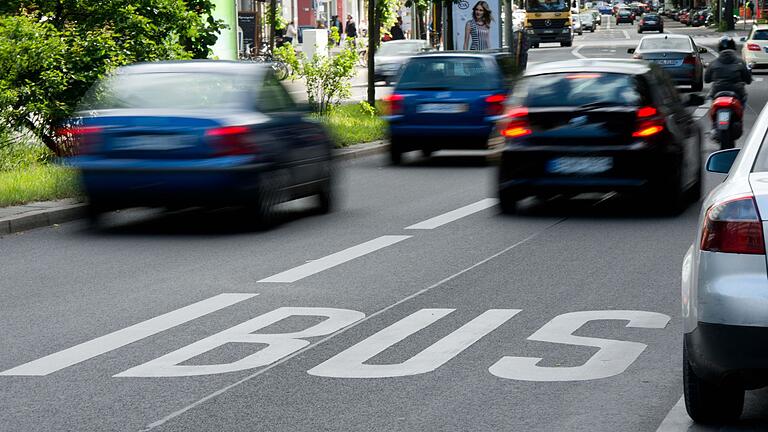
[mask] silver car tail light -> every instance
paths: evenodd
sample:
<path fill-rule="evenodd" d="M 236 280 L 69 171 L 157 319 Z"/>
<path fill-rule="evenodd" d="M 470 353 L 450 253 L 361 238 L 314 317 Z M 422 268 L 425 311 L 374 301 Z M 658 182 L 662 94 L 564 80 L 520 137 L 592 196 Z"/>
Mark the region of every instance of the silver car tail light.
<path fill-rule="evenodd" d="M 760 219 L 754 197 L 750 195 L 731 199 L 715 204 L 708 209 L 705 218 L 700 247 L 704 251 L 745 254 L 765 254 L 765 249 L 762 225 Z"/>

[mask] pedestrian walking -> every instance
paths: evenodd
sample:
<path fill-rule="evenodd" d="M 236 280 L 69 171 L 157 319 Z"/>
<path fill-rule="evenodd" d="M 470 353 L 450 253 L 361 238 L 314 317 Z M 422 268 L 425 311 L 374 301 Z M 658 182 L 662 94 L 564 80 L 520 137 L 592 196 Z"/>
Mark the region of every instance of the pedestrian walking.
<path fill-rule="evenodd" d="M 390 29 L 390 32 L 392 40 L 404 40 L 405 36 L 401 26 L 402 26 L 402 18 L 398 15 L 397 20 L 397 21 L 394 26 Z"/>
<path fill-rule="evenodd" d="M 353 39 L 357 37 L 357 29 L 354 21 L 352 16 L 351 15 L 347 15 L 347 19 L 346 24 L 345 33 L 347 37 Z"/>
<path fill-rule="evenodd" d="M 293 45 L 296 43 L 298 34 L 293 20 L 291 20 L 287 26 L 286 28 L 285 35 L 285 41 L 290 44 Z"/>

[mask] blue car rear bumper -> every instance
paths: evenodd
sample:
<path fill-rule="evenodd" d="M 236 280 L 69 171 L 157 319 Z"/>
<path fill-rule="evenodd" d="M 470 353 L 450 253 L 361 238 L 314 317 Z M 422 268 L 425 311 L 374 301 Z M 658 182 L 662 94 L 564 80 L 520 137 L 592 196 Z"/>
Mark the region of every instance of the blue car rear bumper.
<path fill-rule="evenodd" d="M 447 149 L 486 149 L 489 137 L 494 127 L 493 122 L 486 121 L 480 124 L 466 125 L 440 125 L 436 124 L 426 125 L 419 125 L 396 123 L 390 122 L 389 129 L 390 137 L 406 148 L 419 149 L 423 148 L 432 150 Z"/>

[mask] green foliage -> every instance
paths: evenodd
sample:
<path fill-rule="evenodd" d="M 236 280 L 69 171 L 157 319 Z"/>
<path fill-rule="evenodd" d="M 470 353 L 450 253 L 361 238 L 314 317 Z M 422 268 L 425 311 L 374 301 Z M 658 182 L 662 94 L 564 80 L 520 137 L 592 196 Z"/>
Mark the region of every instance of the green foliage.
<path fill-rule="evenodd" d="M 76 197 L 81 195 L 76 174 L 73 170 L 53 165 L 34 165 L 29 167 L 5 172 L 0 171 L 0 206 L 9 206 L 31 202 Z"/>
<path fill-rule="evenodd" d="M 4 0 L 0 6 L 0 127 L 9 130 L 29 130 L 34 132 L 43 143 L 58 154 L 65 154 L 70 150 L 58 142 L 54 133 L 55 127 L 72 113 L 77 103 L 94 81 L 116 67 L 133 62 L 204 57 L 208 55 L 222 24 L 209 16 L 214 4 L 209 0 L 69 0 L 38 0 L 32 3 L 24 0 Z"/>
<path fill-rule="evenodd" d="M 4 172 L 23 169 L 49 161 L 53 155 L 49 149 L 42 144 L 33 140 L 23 139 L 12 139 L 10 135 L 2 135 L 0 138 L 0 172 Z"/>
<path fill-rule="evenodd" d="M 329 37 L 329 43 L 328 45 L 329 49 L 339 43 L 341 37 L 337 26 L 332 26 L 330 30 Z"/>
<path fill-rule="evenodd" d="M 366 101 L 360 101 L 359 104 L 360 109 L 362 113 L 372 117 L 376 116 L 376 109 L 372 106 Z"/>
<path fill-rule="evenodd" d="M 351 42 L 346 44 L 339 54 L 334 56 L 324 56 L 315 54 L 310 60 L 303 53 L 299 56 L 297 67 L 293 68 L 294 73 L 305 80 L 307 91 L 308 100 L 314 112 L 322 114 L 326 114 L 335 106 L 339 105 L 343 99 L 350 96 L 351 80 L 355 73 L 355 66 L 357 55 L 354 46 Z"/>
<path fill-rule="evenodd" d="M 386 137 L 386 122 L 376 115 L 371 115 L 369 111 L 374 109 L 365 103 L 371 110 L 361 108 L 363 104 L 349 104 L 338 106 L 326 115 L 315 115 L 318 120 L 326 126 L 337 148 L 347 147 L 356 144 L 381 140 Z"/>
<path fill-rule="evenodd" d="M 270 5 L 268 5 L 265 12 L 265 16 L 267 23 L 273 25 L 276 30 L 284 29 L 287 25 L 287 23 L 283 17 L 281 12 L 280 5 L 274 8 Z"/>
<path fill-rule="evenodd" d="M 274 50 L 274 58 L 285 63 L 289 66 L 290 75 L 286 78 L 293 80 L 299 78 L 300 66 L 299 58 L 296 54 L 294 47 L 290 44 L 288 44 L 281 46 L 276 46 Z"/>

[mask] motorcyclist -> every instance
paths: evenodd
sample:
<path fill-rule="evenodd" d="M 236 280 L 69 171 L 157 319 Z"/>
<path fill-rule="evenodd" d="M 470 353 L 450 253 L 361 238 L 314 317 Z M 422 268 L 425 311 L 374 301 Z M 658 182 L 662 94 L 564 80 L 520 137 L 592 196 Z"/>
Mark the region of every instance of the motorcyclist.
<path fill-rule="evenodd" d="M 719 54 L 717 59 L 711 63 L 706 70 L 704 80 L 708 83 L 713 83 L 710 95 L 713 97 L 720 92 L 727 91 L 734 92 L 738 97 L 742 103 L 746 103 L 747 95 L 745 84 L 750 84 L 752 81 L 751 73 L 744 61 L 737 56 L 735 43 L 732 38 L 725 36 L 718 41 L 718 48 Z"/>

